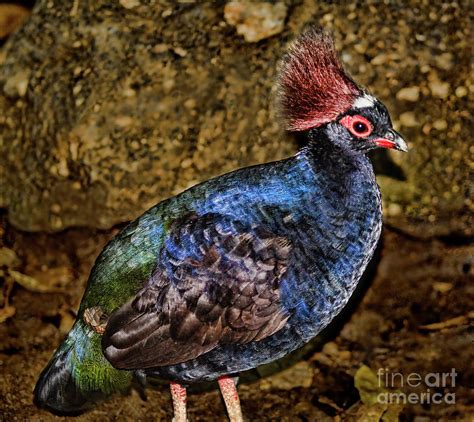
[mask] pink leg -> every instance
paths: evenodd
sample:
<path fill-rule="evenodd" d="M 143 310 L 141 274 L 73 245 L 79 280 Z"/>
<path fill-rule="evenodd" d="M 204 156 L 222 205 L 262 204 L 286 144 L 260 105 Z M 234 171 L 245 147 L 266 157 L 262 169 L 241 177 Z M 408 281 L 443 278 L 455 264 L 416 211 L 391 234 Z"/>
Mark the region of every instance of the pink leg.
<path fill-rule="evenodd" d="M 231 422 L 243 422 L 243 419 L 237 390 L 233 379 L 227 376 L 225 376 L 218 379 L 219 386 L 226 406 L 229 418 Z"/>
<path fill-rule="evenodd" d="M 187 422 L 186 407 L 186 388 L 177 383 L 170 383 L 170 388 L 171 392 L 174 411 L 174 415 L 173 422 Z"/>

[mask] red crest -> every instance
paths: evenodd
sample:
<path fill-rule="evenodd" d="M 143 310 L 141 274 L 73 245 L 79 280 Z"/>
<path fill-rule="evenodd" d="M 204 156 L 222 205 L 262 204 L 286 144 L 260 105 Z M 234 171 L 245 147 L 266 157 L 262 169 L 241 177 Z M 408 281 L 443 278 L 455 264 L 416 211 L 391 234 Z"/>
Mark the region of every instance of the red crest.
<path fill-rule="evenodd" d="M 312 28 L 295 40 L 282 60 L 279 83 L 281 104 L 287 123 L 287 129 L 293 131 L 303 131 L 330 122 L 350 108 L 357 97 L 361 96 L 363 92 L 344 70 L 337 54 L 332 37 L 322 30 L 317 28 Z"/>

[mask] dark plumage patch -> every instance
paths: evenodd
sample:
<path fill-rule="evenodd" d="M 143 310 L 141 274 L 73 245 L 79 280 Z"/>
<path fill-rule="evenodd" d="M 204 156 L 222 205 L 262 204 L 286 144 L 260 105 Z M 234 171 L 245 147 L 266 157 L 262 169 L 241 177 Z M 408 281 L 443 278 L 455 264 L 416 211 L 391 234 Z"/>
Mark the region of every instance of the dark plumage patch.
<path fill-rule="evenodd" d="M 65 348 L 65 350 L 56 353 L 55 359 L 50 361 L 48 365 L 43 371 L 35 387 L 34 394 L 34 401 L 37 406 L 49 409 L 58 414 L 65 414 L 79 412 L 88 408 L 94 403 L 94 394 L 85 394 L 81 392 L 73 378 L 70 366 L 70 348 Z"/>
<path fill-rule="evenodd" d="M 357 97 L 362 95 L 362 91 L 344 70 L 338 56 L 331 36 L 318 28 L 312 28 L 295 40 L 282 60 L 279 80 L 280 98 L 283 113 L 286 120 L 288 130 L 297 131 L 302 131 L 328 123 L 349 109 Z"/>
<path fill-rule="evenodd" d="M 110 316 L 102 342 L 105 357 L 117 368 L 128 369 L 148 368 L 175 364 L 192 359 L 224 343 L 244 343 L 261 340 L 282 328 L 290 314 L 281 306 L 279 280 L 286 271 L 290 259 L 291 245 L 286 238 L 275 235 L 263 227 L 248 227 L 219 214 L 209 214 L 199 217 L 193 214 L 172 223 L 169 229 L 168 237 L 155 270 L 147 285 L 131 300 Z"/>

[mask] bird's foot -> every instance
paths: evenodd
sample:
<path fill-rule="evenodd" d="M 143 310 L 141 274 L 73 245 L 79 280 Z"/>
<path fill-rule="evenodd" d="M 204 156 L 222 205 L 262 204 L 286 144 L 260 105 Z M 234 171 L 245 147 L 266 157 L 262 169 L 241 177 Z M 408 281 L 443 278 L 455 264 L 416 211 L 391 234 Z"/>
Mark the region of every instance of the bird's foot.
<path fill-rule="evenodd" d="M 187 418 L 186 405 L 187 399 L 186 388 L 178 383 L 172 382 L 170 386 L 174 411 L 174 416 L 171 422 L 187 422 Z"/>
<path fill-rule="evenodd" d="M 218 379 L 219 386 L 226 406 L 230 422 L 243 422 L 243 418 L 241 410 L 240 402 L 234 379 L 227 376 L 225 376 Z"/>

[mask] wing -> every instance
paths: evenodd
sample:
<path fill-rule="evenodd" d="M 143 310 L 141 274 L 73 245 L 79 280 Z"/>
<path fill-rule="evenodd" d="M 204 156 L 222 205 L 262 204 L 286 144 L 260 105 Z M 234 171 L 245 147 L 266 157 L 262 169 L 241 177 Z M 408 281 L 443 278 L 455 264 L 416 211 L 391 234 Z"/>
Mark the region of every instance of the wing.
<path fill-rule="evenodd" d="M 279 281 L 287 269 L 291 253 L 291 243 L 284 237 L 278 236 L 261 226 L 247 226 L 220 214 L 208 214 L 199 217 L 193 214 L 171 224 L 155 270 L 146 285 L 135 297 L 112 314 L 107 324 L 102 343 L 105 356 L 115 367 L 125 369 L 148 368 L 175 364 L 195 358 L 221 344 L 232 343 L 244 343 L 261 340 L 281 329 L 290 315 L 281 305 Z"/>

